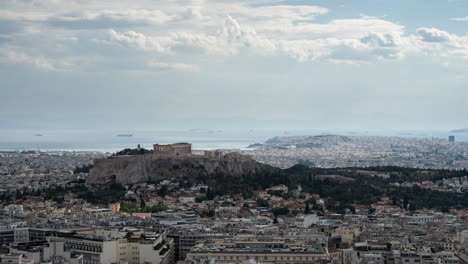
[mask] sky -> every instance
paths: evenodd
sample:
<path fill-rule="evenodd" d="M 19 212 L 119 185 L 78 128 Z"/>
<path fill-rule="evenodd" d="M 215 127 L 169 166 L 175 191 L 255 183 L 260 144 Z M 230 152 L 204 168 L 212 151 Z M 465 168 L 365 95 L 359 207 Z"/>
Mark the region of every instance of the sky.
<path fill-rule="evenodd" d="M 455 129 L 468 127 L 468 0 L 312 0 L 306 1 L 244 0 L 126 0 L 1 0 L 0 8 L 0 129 L 140 129 L 245 128 L 384 129 Z"/>

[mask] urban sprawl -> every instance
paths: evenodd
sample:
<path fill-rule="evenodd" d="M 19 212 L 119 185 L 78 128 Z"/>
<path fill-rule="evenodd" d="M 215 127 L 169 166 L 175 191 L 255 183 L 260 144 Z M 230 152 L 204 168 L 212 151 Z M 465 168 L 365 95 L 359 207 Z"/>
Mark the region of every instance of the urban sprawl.
<path fill-rule="evenodd" d="M 355 169 L 356 177 L 334 174 L 306 175 L 304 182 L 311 181 L 310 186 L 334 183 L 341 186 L 352 183 L 355 187 L 365 180 L 383 181 L 390 191 L 378 186 L 365 202 L 358 203 L 358 198 L 346 203 L 327 194 L 326 190 L 315 191 L 295 178 L 304 167 L 292 167 L 284 184 L 262 182 L 250 192 L 231 193 L 216 185 L 200 176 L 193 178 L 188 169 L 182 177 L 166 177 L 161 172 L 161 179 L 122 185 L 118 180 L 97 186 L 89 186 L 88 178 L 95 159 L 121 159 L 126 157 L 140 155 L 148 160 L 171 157 L 187 157 L 186 163 L 192 162 L 191 156 L 201 156 L 205 159 L 226 160 L 236 156 L 226 151 L 193 152 L 190 144 L 154 145 L 154 150 L 131 149 L 121 155 L 92 152 L 80 152 L 0 151 L 0 263 L 67 263 L 74 264 L 201 263 L 274 263 L 387 264 L 420 263 L 449 264 L 468 263 L 468 209 L 464 204 L 468 197 L 467 163 L 467 147 L 466 143 L 388 138 L 327 136 L 322 137 L 276 138 L 243 154 L 267 164 L 285 168 L 293 166 L 300 161 L 306 166 L 330 167 L 393 166 L 429 168 L 417 175 L 432 175 L 425 179 L 410 178 L 403 180 L 406 172 L 394 172 L 389 168 Z M 408 197 L 397 193 L 413 189 L 431 194 L 462 197 L 458 205 L 442 207 L 435 200 L 433 208 L 416 207 Z M 458 169 L 456 176 L 440 176 L 435 169 Z M 169 174 L 184 168 L 174 165 Z"/>

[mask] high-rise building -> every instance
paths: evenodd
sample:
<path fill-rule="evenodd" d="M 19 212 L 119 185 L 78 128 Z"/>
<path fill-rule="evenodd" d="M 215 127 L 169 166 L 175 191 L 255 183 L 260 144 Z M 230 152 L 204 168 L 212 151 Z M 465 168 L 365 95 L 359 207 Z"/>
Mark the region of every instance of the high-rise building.
<path fill-rule="evenodd" d="M 448 140 L 450 141 L 448 142 L 455 142 L 455 136 L 449 136 Z"/>

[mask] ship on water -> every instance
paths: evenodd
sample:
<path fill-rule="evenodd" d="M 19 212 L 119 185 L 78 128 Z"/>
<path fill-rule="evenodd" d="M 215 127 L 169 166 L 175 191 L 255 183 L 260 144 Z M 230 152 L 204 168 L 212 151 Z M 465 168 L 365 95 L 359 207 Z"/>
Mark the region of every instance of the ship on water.
<path fill-rule="evenodd" d="M 132 134 L 118 134 L 117 137 L 131 137 L 134 135 Z"/>

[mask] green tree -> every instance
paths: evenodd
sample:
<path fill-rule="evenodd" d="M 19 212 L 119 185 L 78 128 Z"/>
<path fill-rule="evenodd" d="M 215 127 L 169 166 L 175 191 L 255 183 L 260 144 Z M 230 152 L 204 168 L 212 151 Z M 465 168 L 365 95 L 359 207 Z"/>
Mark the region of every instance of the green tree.
<path fill-rule="evenodd" d="M 157 192 L 160 197 L 164 197 L 169 194 L 169 191 L 167 186 L 165 185 L 163 185 Z"/>
<path fill-rule="evenodd" d="M 207 200 L 213 200 L 215 196 L 215 195 L 211 188 L 208 188 L 206 192 L 206 195 L 205 196 Z"/>
<path fill-rule="evenodd" d="M 279 215 L 285 215 L 289 214 L 289 209 L 286 207 L 277 207 L 279 208 L 274 208 L 270 211 L 275 215 L 275 217 Z"/>
<path fill-rule="evenodd" d="M 125 236 L 125 238 L 129 239 L 130 238 L 132 237 L 134 233 L 130 231 L 128 231 Z"/>
<path fill-rule="evenodd" d="M 208 211 L 206 215 L 208 217 L 214 217 L 215 216 L 215 212 L 214 209 L 212 209 Z"/>
<path fill-rule="evenodd" d="M 257 205 L 260 207 L 269 207 L 269 204 L 267 200 L 263 199 L 258 199 L 257 201 Z"/>
<path fill-rule="evenodd" d="M 304 214 L 310 214 L 310 210 L 309 201 L 306 201 L 305 209 L 304 210 Z"/>

